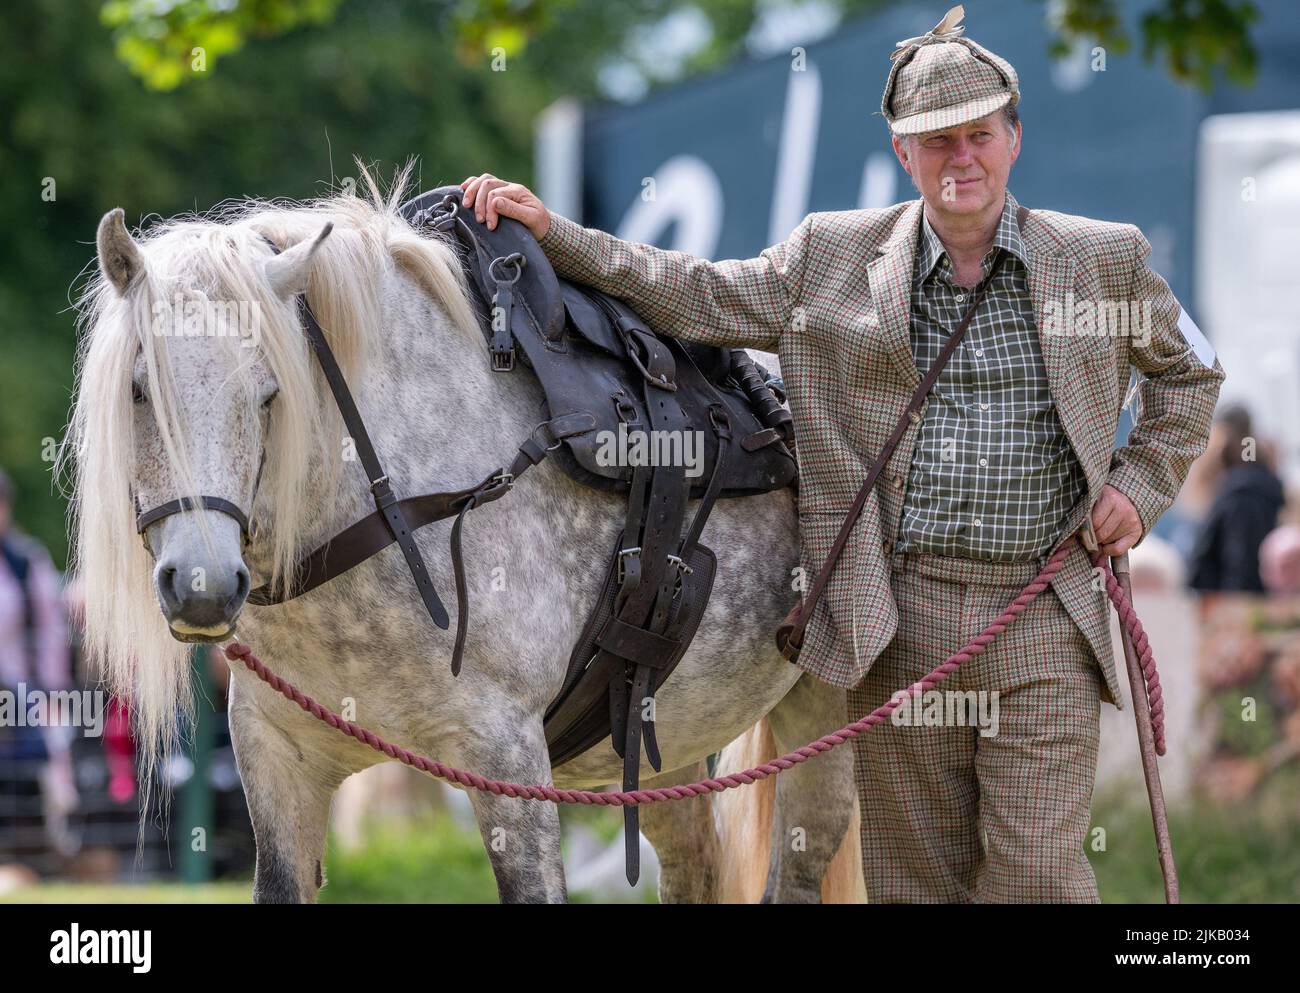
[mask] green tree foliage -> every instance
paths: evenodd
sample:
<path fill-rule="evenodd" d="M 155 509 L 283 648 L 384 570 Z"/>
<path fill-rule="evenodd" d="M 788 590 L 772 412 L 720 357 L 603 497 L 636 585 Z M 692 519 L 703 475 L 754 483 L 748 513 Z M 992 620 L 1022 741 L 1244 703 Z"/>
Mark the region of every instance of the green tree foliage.
<path fill-rule="evenodd" d="M 651 25 L 677 9 L 696 9 L 710 22 L 711 36 L 705 47 L 672 74 L 718 67 L 742 54 L 747 37 L 766 2 L 762 0 L 573 0 L 448 0 L 430 5 L 450 14 L 458 55 L 470 64 L 493 48 L 520 55 L 528 45 L 548 50 L 558 41 L 570 54 L 593 40 L 607 42 L 595 50 L 613 52 L 637 28 Z M 193 61 L 203 55 L 210 61 L 240 48 L 249 38 L 270 37 L 307 25 L 319 25 L 332 18 L 341 0 L 193 0 L 169 5 L 150 0 L 110 0 L 103 5 L 103 22 L 113 27 L 119 56 L 151 87 L 166 90 L 198 77 Z M 1257 67 L 1248 29 L 1259 13 L 1248 0 L 1163 0 L 1142 15 L 1141 26 L 1144 59 L 1162 58 L 1166 71 L 1176 80 L 1208 89 L 1219 70 L 1235 82 L 1250 82 Z M 1120 54 L 1129 50 L 1132 41 L 1121 17 L 1120 0 L 1062 0 L 1058 14 L 1060 36 L 1052 46 L 1063 55 L 1075 38 L 1087 38 Z M 845 16 L 897 5 L 901 0 L 834 0 Z"/>
<path fill-rule="evenodd" d="M 273 37 L 305 25 L 319 25 L 333 19 L 341 0 L 189 0 L 177 3 L 159 3 L 155 0 L 110 0 L 102 5 L 101 18 L 104 24 L 113 29 L 117 56 L 154 89 L 172 89 L 197 73 L 209 71 L 219 58 L 239 50 L 249 38 Z"/>
<path fill-rule="evenodd" d="M 1238 84 L 1248 84 L 1254 80 L 1257 69 L 1257 54 L 1249 36 L 1250 25 L 1258 19 L 1258 11 L 1251 3 L 1240 0 L 1166 0 L 1145 12 L 1141 19 L 1142 55 L 1149 62 L 1159 57 L 1167 74 L 1179 82 L 1210 90 L 1217 73 Z M 1095 40 L 1096 44 L 1122 54 L 1131 48 L 1131 39 L 1122 22 L 1117 0 L 1069 0 L 1062 9 L 1060 29 L 1062 37 L 1055 42 L 1052 50 L 1063 55 L 1068 49 L 1070 40 L 1081 37 Z"/>
<path fill-rule="evenodd" d="M 105 211 L 121 205 L 133 226 L 154 217 L 207 209 L 234 195 L 307 198 L 329 192 L 355 173 L 353 155 L 377 166 L 382 175 L 416 155 L 425 187 L 451 182 L 485 169 L 530 180 L 534 117 L 557 92 L 550 74 L 572 79 L 585 55 L 570 57 L 563 68 L 512 58 L 507 72 L 494 72 L 486 56 L 476 61 L 455 58 L 454 12 L 445 5 L 388 0 L 343 4 L 334 20 L 309 29 L 272 33 L 200 75 L 198 84 L 151 90 L 118 58 L 98 0 L 37 0 L 8 10 L 0 36 L 0 174 L 7 180 L 0 217 L 0 462 L 20 486 L 17 522 L 49 544 L 59 562 L 65 557 L 64 505 L 52 483 L 48 439 L 61 439 L 72 393 L 75 339 L 72 301 L 94 254 L 95 227 Z"/>

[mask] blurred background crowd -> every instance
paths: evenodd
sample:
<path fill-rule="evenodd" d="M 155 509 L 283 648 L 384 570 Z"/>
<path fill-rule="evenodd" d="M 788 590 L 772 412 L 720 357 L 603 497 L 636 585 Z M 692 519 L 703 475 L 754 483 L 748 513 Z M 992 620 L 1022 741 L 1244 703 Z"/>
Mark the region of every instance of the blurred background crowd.
<path fill-rule="evenodd" d="M 44 879 L 114 882 L 126 878 L 173 876 L 199 880 L 214 874 L 251 872 L 253 844 L 224 720 L 224 689 L 229 670 L 208 649 L 196 653 L 195 661 L 209 677 L 203 684 L 215 710 L 205 714 L 187 743 L 164 769 L 155 793 L 167 807 L 164 814 L 141 818 L 146 792 L 138 781 L 128 701 L 103 692 L 99 675 L 80 650 L 82 613 L 80 582 L 57 569 L 47 549 L 13 522 L 17 492 L 9 476 L 0 469 L 0 692 L 10 696 L 0 724 L 0 892 Z M 204 810 L 213 837 L 204 839 L 198 859 L 186 859 L 184 846 L 172 853 L 165 842 L 176 813 L 193 824 L 197 805 Z M 74 715 L 68 694 L 81 694 L 82 702 Z"/>

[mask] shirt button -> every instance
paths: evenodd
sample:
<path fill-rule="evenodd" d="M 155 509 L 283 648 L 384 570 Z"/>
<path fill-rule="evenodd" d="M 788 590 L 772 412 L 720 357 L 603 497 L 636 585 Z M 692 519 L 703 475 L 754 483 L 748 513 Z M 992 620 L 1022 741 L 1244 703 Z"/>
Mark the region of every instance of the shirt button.
<path fill-rule="evenodd" d="M 978 357 L 982 357 L 983 353 L 983 349 L 977 349 L 974 354 Z"/>
<path fill-rule="evenodd" d="M 973 526 L 977 527 L 981 527 L 982 523 L 980 519 L 973 519 Z"/>
<path fill-rule="evenodd" d="M 980 409 L 985 411 L 989 409 L 989 403 L 980 403 Z"/>
<path fill-rule="evenodd" d="M 981 458 L 979 461 L 979 465 L 982 467 L 987 467 L 987 459 Z"/>
<path fill-rule="evenodd" d="M 965 293 L 956 293 L 956 300 L 959 302 L 963 302 L 965 298 Z"/>

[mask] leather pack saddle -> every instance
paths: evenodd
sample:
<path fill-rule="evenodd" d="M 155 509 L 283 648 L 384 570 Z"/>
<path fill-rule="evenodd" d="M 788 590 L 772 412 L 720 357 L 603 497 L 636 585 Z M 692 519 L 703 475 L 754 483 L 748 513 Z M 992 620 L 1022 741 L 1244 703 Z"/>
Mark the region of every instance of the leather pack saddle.
<path fill-rule="evenodd" d="M 653 769 L 661 769 L 654 719 L 654 695 L 690 645 L 709 597 L 716 572 L 716 556 L 698 540 L 715 501 L 797 485 L 791 417 L 777 382 L 743 350 L 702 346 L 656 335 L 626 304 L 596 290 L 559 279 L 528 229 L 506 217 L 491 231 L 462 206 L 459 186 L 426 191 L 399 210 L 416 229 L 454 244 L 482 303 L 479 314 L 493 369 L 508 375 L 527 365 L 546 395 L 539 416 L 551 439 L 552 458 L 581 485 L 628 494 L 627 519 L 611 554 L 601 593 L 571 655 L 564 684 L 545 714 L 545 732 L 553 767 L 569 761 L 607 737 L 624 763 L 623 790 L 636 790 L 642 746 Z M 624 806 L 629 881 L 639 875 L 637 806 Z M 686 514 L 689 499 L 700 501 L 687 527 Z"/>

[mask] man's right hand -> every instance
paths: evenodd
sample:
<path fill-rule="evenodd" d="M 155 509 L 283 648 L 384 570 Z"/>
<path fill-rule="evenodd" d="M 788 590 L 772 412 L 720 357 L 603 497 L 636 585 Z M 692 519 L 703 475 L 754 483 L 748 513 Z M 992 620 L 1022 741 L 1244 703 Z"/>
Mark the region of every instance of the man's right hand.
<path fill-rule="evenodd" d="M 495 230 L 500 215 L 520 221 L 539 241 L 546 233 L 550 225 L 550 214 L 539 198 L 523 185 L 502 180 L 490 174 L 483 174 L 466 178 L 460 185 L 463 191 L 462 200 L 465 209 L 473 209 L 478 220 L 487 224 L 489 230 Z"/>

